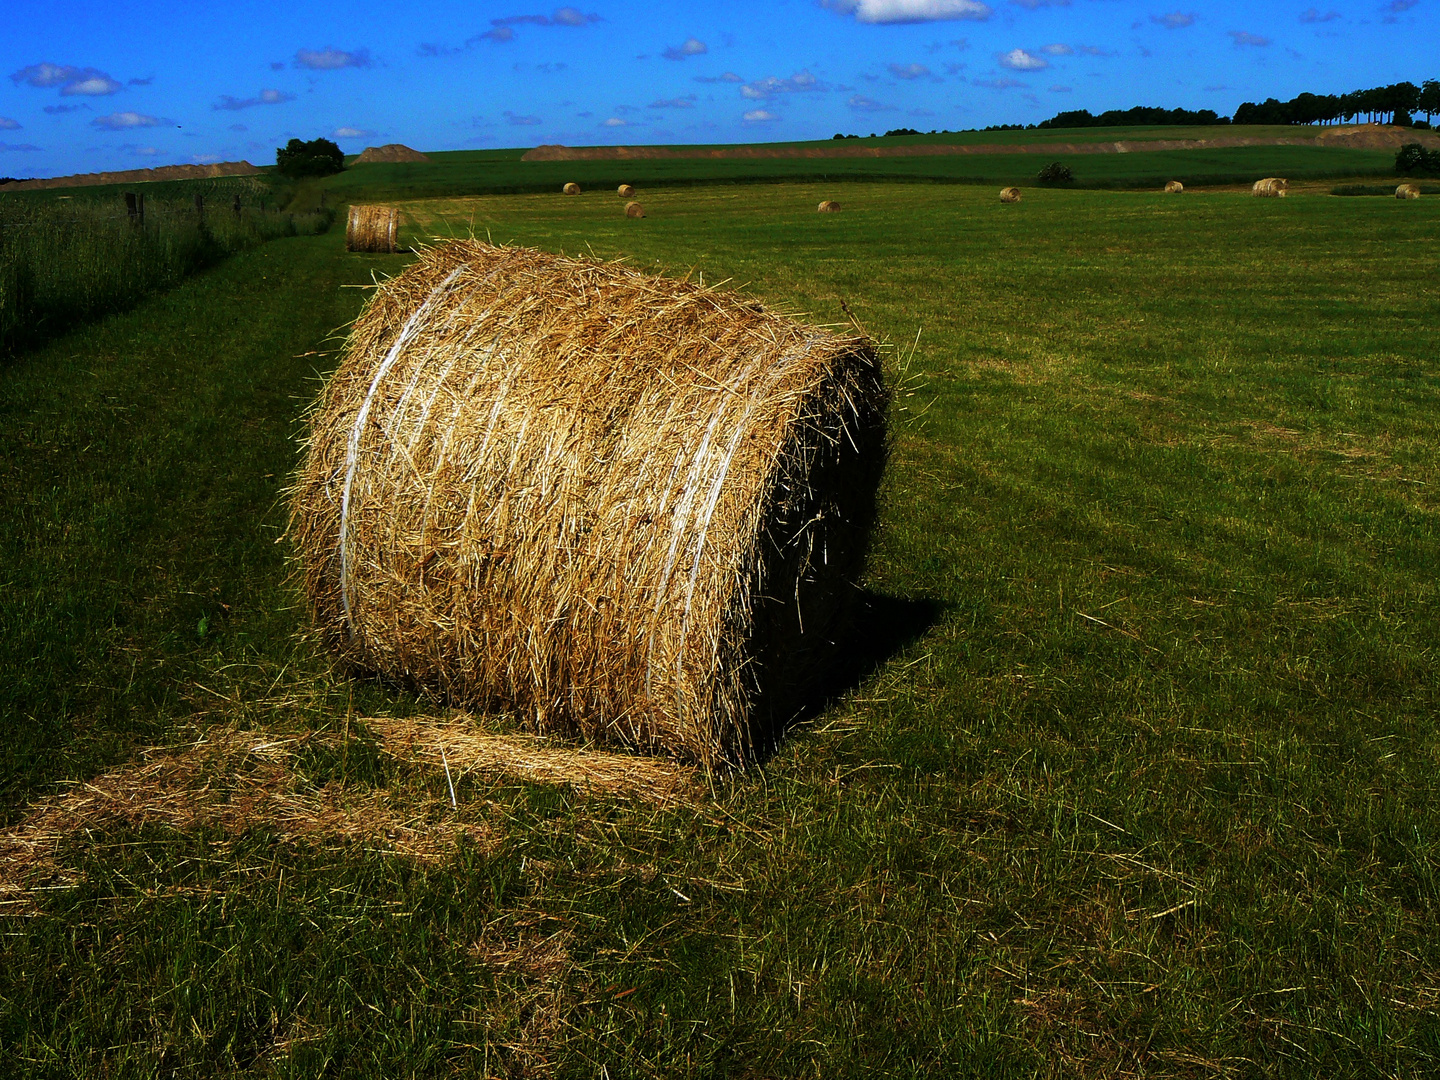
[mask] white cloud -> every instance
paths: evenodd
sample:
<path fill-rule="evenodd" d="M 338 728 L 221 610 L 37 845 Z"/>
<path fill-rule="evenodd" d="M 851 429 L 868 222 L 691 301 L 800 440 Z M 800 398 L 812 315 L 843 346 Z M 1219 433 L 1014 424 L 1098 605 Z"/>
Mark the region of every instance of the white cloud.
<path fill-rule="evenodd" d="M 349 67 L 365 68 L 372 66 L 373 61 L 368 50 L 363 48 L 352 51 L 339 50 L 332 46 L 321 50 L 310 50 L 302 49 L 296 52 L 294 63 L 294 67 L 315 70 L 334 70 Z"/>
<path fill-rule="evenodd" d="M 59 87 L 62 95 L 102 96 L 115 93 L 122 89 L 121 84 L 106 73 L 90 67 L 82 68 L 70 65 L 59 65 L 43 62 L 25 67 L 13 73 L 9 78 L 17 85 L 23 84 L 38 88 Z"/>
<path fill-rule="evenodd" d="M 779 120 L 779 116 L 765 109 L 756 109 L 748 111 L 743 114 L 743 120 L 748 123 L 756 123 L 771 122 Z"/>
<path fill-rule="evenodd" d="M 706 44 L 693 37 L 689 37 L 680 46 L 668 46 L 661 54 L 665 59 L 680 61 L 692 56 L 705 54 L 709 51 Z"/>
<path fill-rule="evenodd" d="M 985 20 L 992 14 L 992 8 L 979 0 L 822 0 L 823 5 L 841 14 L 853 14 L 858 22 L 876 24 L 915 23 L 963 19 Z"/>
<path fill-rule="evenodd" d="M 1018 47 L 998 56 L 999 62 L 1002 66 L 1013 70 L 1024 71 L 1036 71 L 1048 68 L 1050 63 L 1042 57 L 1036 56 Z"/>
<path fill-rule="evenodd" d="M 622 118 L 616 117 L 610 117 L 603 122 L 605 127 L 618 127 L 627 126 L 628 122 Z"/>
<path fill-rule="evenodd" d="M 1074 49 L 1067 44 L 1061 43 L 1054 43 L 1042 47 L 1041 51 L 1050 55 L 1073 55 Z"/>
<path fill-rule="evenodd" d="M 374 134 L 373 131 L 346 126 L 338 128 L 333 132 L 332 137 L 338 139 L 351 139 L 366 138 Z"/>
<path fill-rule="evenodd" d="M 131 111 L 124 111 L 96 118 L 91 121 L 92 126 L 111 131 L 166 126 L 171 125 L 171 121 Z"/>
<path fill-rule="evenodd" d="M 905 80 L 913 80 L 928 77 L 932 74 L 929 68 L 919 63 L 912 63 L 904 65 L 897 63 L 891 63 L 886 66 L 893 77 Z"/>
<path fill-rule="evenodd" d="M 825 89 L 809 71 L 803 71 L 786 79 L 769 77 L 746 84 L 741 87 L 741 96 L 754 100 L 762 100 L 779 94 L 816 91 Z"/>

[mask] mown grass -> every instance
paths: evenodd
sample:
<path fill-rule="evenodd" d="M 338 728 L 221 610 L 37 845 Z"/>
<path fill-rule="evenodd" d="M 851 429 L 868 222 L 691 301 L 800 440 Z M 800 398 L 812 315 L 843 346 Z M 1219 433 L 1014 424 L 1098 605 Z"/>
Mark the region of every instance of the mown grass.
<path fill-rule="evenodd" d="M 1299 146 L 1223 147 L 1203 150 L 1139 151 L 1123 154 L 1057 154 L 1053 157 L 1030 153 L 871 158 L 667 159 L 616 161 L 520 161 L 521 151 L 464 151 L 436 153 L 424 164 L 370 164 L 354 166 L 342 174 L 306 185 L 311 202 L 324 189 L 340 200 L 401 199 L 473 194 L 548 193 L 573 180 L 588 189 L 613 191 L 621 182 L 647 186 L 845 182 L 869 181 L 985 185 L 1032 184 L 1042 166 L 1057 158 L 1073 170 L 1076 186 L 1091 188 L 1155 188 L 1174 178 L 1188 185 L 1249 184 L 1262 176 L 1283 176 L 1293 180 L 1388 175 L 1393 171 L 1394 153 L 1303 145 Z M 1082 132 L 1060 132 L 1070 141 L 1110 141 Z M 1033 136 L 1020 142 L 1045 142 L 1037 131 L 982 134 Z"/>
<path fill-rule="evenodd" d="M 105 828 L 71 838 L 64 854 L 79 884 L 42 892 L 40 916 L 4 919 L 0 946 L 0 1072 L 34 1076 L 90 1074 L 717 1076 L 1432 1076 L 1440 1067 L 1440 809 L 1436 674 L 1440 365 L 1434 346 L 1437 213 L 1431 203 L 1297 195 L 1286 200 L 1036 190 L 1008 208 L 980 189 L 857 185 L 643 191 L 648 218 L 625 220 L 614 196 L 527 196 L 412 205 L 414 217 L 512 240 L 744 282 L 768 302 L 837 322 L 842 298 L 893 350 L 895 444 L 870 576 L 866 646 L 881 662 L 766 763 L 696 806 L 662 809 L 474 775 L 459 780 L 454 818 L 483 835 L 438 865 L 387 855 L 382 844 L 281 843 L 263 828 L 242 835 Z M 0 769 L 9 820 L 61 779 L 82 779 L 148 741 L 226 723 L 315 735 L 319 749 L 295 765 L 303 783 L 448 802 L 444 774 L 377 755 L 357 715 L 414 711 L 411 697 L 331 669 L 309 638 L 278 540 L 296 416 L 330 363 L 326 333 L 355 312 L 371 269 L 398 269 L 404 257 L 345 257 L 337 235 L 276 241 L 4 369 L 3 713 L 13 718 Z M 825 196 L 841 199 L 841 215 L 813 213 Z"/>
<path fill-rule="evenodd" d="M 229 255 L 280 236 L 321 231 L 329 225 L 329 213 L 285 214 L 264 202 L 275 202 L 270 185 L 263 180 L 237 179 L 210 182 L 18 193 L 0 194 L 0 357 L 32 346 L 83 321 L 124 309 L 149 293 L 164 288 Z M 146 195 L 143 221 L 131 217 L 124 202 L 125 189 Z M 243 201 L 240 213 L 232 211 L 236 197 Z M 197 211 L 196 194 L 206 201 Z"/>

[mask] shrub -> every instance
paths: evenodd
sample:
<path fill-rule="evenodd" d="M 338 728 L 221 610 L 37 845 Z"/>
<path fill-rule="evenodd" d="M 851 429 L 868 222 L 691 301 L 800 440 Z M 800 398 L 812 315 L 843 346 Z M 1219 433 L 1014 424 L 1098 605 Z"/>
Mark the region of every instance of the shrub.
<path fill-rule="evenodd" d="M 277 171 L 286 176 L 298 178 L 330 175 L 344 170 L 344 156 L 337 144 L 323 137 L 306 142 L 293 137 L 285 147 L 278 148 L 276 153 Z"/>
<path fill-rule="evenodd" d="M 1395 166 L 1396 172 L 1408 174 L 1440 175 L 1440 150 L 1428 150 L 1418 143 L 1406 143 L 1396 153 Z"/>
<path fill-rule="evenodd" d="M 1064 184 L 1073 182 L 1074 178 L 1072 171 L 1069 167 L 1060 162 L 1052 162 L 1041 169 L 1036 180 L 1042 184 Z"/>

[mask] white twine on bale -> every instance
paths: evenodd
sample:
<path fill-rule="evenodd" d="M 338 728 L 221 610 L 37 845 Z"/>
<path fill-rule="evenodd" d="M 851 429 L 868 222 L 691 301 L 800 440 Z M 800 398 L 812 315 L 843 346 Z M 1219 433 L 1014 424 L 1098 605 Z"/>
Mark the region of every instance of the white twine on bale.
<path fill-rule="evenodd" d="M 342 494 L 341 515 L 338 533 L 338 548 L 341 561 L 341 583 L 342 605 L 349 632 L 354 634 L 350 588 L 350 560 L 348 526 L 348 515 L 355 472 L 358 464 L 360 440 L 378 389 L 383 379 L 420 327 L 422 320 L 439 297 L 469 265 L 461 264 L 443 280 L 409 318 L 373 378 L 348 440 L 345 464 L 346 474 Z"/>

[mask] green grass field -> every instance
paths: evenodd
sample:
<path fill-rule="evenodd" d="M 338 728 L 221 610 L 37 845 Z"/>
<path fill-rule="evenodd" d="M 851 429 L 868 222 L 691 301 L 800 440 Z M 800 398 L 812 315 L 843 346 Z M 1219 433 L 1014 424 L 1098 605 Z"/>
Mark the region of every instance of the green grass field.
<path fill-rule="evenodd" d="M 626 220 L 614 194 L 479 196 L 410 184 L 409 218 L 427 234 L 458 231 L 743 284 L 768 304 L 838 323 L 842 299 L 889 350 L 894 445 L 870 572 L 863 654 L 853 686 L 787 739 L 761 771 L 728 780 L 693 804 L 661 805 L 467 773 L 452 809 L 441 769 L 384 755 L 359 716 L 405 717 L 435 707 L 332 666 L 311 636 L 286 559 L 283 495 L 306 407 L 371 276 L 400 270 L 408 256 L 346 256 L 341 233 L 275 240 L 0 368 L 4 580 L 0 580 L 0 816 L 16 837 L 33 801 L 84 788 L 152 744 L 176 746 L 234 727 L 300 740 L 283 765 L 296 797 L 385 812 L 447 840 L 426 858 L 401 853 L 403 829 L 357 839 L 265 821 L 239 829 L 110 823 L 65 835 L 56 866 L 0 898 L 0 1075 L 553 1076 L 1428 1077 L 1440 1072 L 1440 679 L 1440 351 L 1440 203 L 1298 194 L 1287 199 L 1027 189 L 1023 204 L 1001 207 L 990 188 L 856 182 L 642 189 L 647 219 Z M 271 765 L 253 756 L 190 778 L 234 800 Z M 0 846 L 0 876 L 21 864 Z"/>

